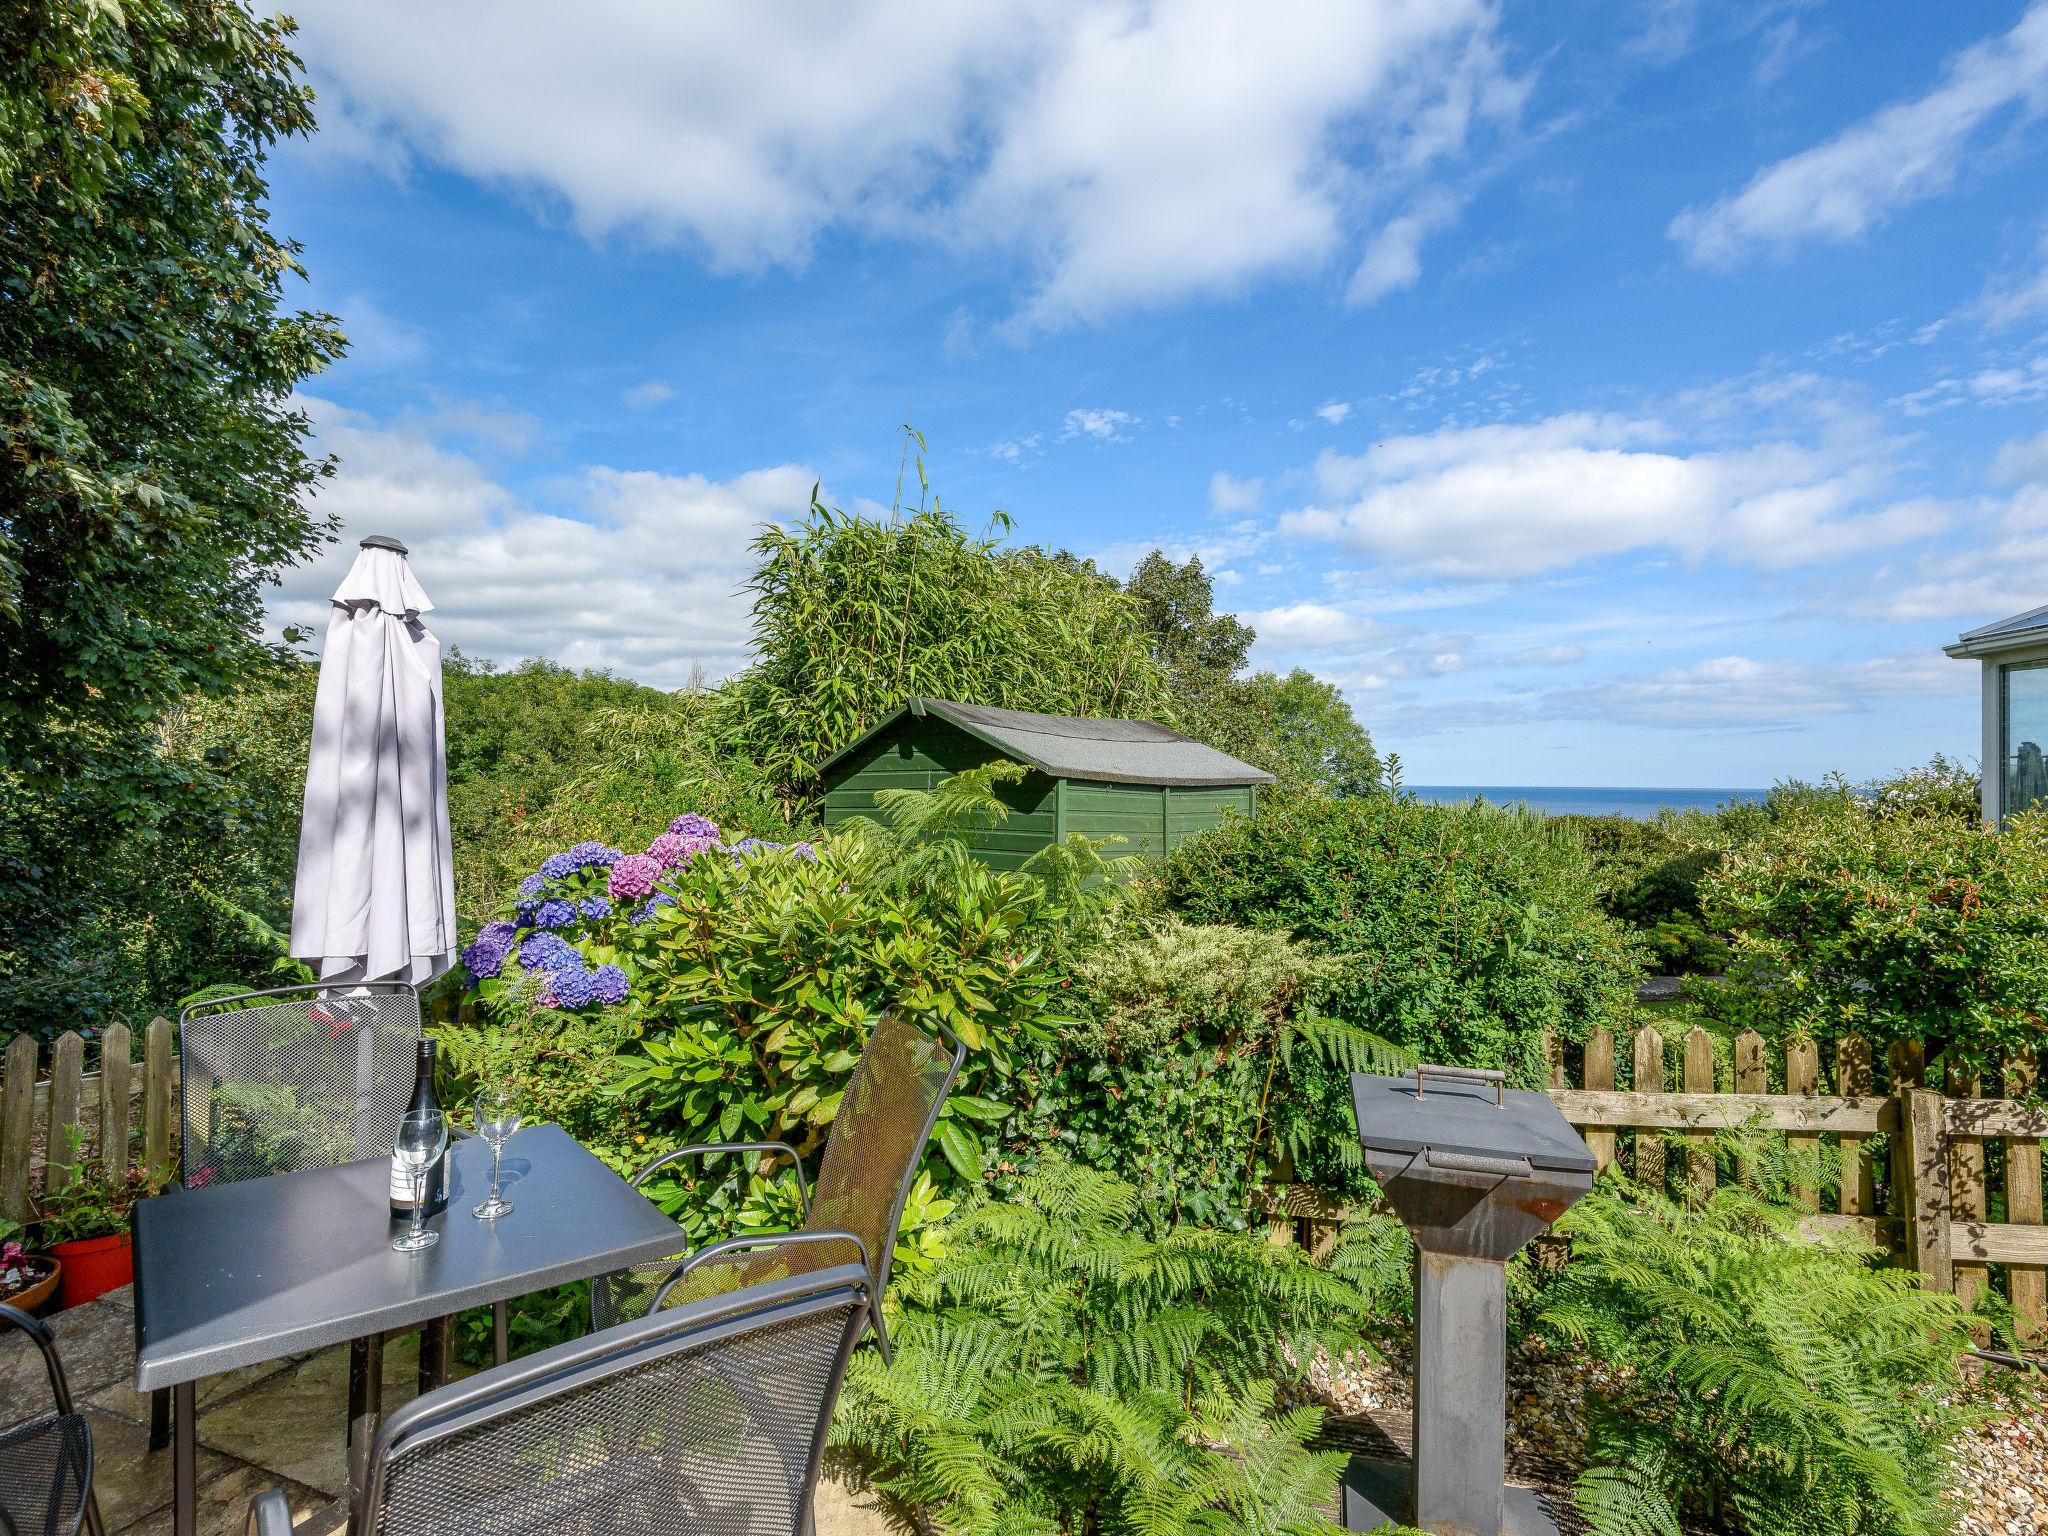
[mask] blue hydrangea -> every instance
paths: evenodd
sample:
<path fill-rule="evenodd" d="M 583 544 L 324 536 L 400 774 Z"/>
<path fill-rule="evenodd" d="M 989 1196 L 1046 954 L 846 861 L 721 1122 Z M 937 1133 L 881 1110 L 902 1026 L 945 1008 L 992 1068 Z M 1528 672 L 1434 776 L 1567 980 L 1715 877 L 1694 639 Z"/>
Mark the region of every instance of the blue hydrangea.
<path fill-rule="evenodd" d="M 620 849 L 594 841 L 583 841 L 573 846 L 567 853 L 577 862 L 578 867 L 608 867 L 616 862 L 623 855 Z"/>
<path fill-rule="evenodd" d="M 674 905 L 674 898 L 669 892 L 657 891 L 650 899 L 630 914 L 630 921 L 636 926 L 644 924 L 652 918 L 657 908 Z"/>
<path fill-rule="evenodd" d="M 530 898 L 539 896 L 545 888 L 546 880 L 543 875 L 536 873 L 523 878 L 517 890 L 520 896 Z"/>
<path fill-rule="evenodd" d="M 669 825 L 668 832 L 687 837 L 699 837 L 717 840 L 723 835 L 716 823 L 701 815 L 694 813 L 685 813 L 673 819 Z"/>
<path fill-rule="evenodd" d="M 477 942 L 508 948 L 515 941 L 518 930 L 514 923 L 502 921 L 495 921 L 484 926 L 477 935 Z"/>
<path fill-rule="evenodd" d="M 539 932 L 526 938 L 519 950 L 520 965 L 527 971 L 544 971 L 555 973 L 570 969 L 583 969 L 583 962 L 579 953 L 557 934 L 550 932 Z"/>
<path fill-rule="evenodd" d="M 756 853 L 779 851 L 785 845 L 756 838 L 749 838 L 730 845 L 730 851 L 737 858 Z"/>
<path fill-rule="evenodd" d="M 613 1006 L 624 1002 L 631 988 L 625 971 L 618 965 L 608 964 L 597 968 L 593 978 L 595 999 L 602 1004 Z"/>
<path fill-rule="evenodd" d="M 573 1009 L 585 1006 L 597 998 L 598 981 L 596 974 L 580 966 L 576 968 L 553 971 L 550 975 L 550 989 L 560 1007 Z"/>
<path fill-rule="evenodd" d="M 598 920 L 611 916 L 612 905 L 608 897 L 601 895 L 595 895 L 584 899 L 577 903 L 577 910 L 585 919 Z"/>
<path fill-rule="evenodd" d="M 463 964 L 476 979 L 495 978 L 500 974 L 509 951 L 509 943 L 496 942 L 479 935 L 478 940 L 462 950 L 460 957 Z"/>
<path fill-rule="evenodd" d="M 582 866 L 569 851 L 551 855 L 542 862 L 539 873 L 544 879 L 550 881 L 566 879 L 575 874 Z"/>
<path fill-rule="evenodd" d="M 515 909 L 516 916 L 515 929 L 524 929 L 534 926 L 534 914 L 539 903 L 532 901 L 523 901 L 516 904 Z"/>
<path fill-rule="evenodd" d="M 573 924 L 577 915 L 577 906 L 570 901 L 562 899 L 550 899 L 539 904 L 534 913 L 534 926 L 545 929 L 555 929 L 567 927 Z"/>

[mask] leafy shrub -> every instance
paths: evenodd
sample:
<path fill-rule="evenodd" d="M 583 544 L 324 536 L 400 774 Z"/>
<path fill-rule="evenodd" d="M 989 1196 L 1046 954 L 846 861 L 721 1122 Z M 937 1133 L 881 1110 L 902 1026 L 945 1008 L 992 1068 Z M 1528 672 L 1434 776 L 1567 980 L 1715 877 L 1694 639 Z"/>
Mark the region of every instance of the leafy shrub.
<path fill-rule="evenodd" d="M 1106 1536 L 1237 1531 L 1283 1536 L 1335 1536 L 1318 1509 L 1329 1498 L 1345 1455 L 1307 1450 L 1320 1410 L 1275 1411 L 1275 1385 L 1316 1349 L 1354 1347 L 1365 1300 L 1350 1284 L 1262 1237 L 1178 1226 L 1152 1237 L 1133 1232 L 1138 1192 L 1113 1177 L 1052 1160 L 1022 1181 L 1015 1200 L 981 1205 L 949 1228 L 947 1255 L 929 1274 L 902 1282 L 906 1310 L 892 1328 L 894 1364 L 868 1351 L 855 1356 L 834 1426 L 835 1441 L 866 1456 L 883 1491 L 956 1536 L 1094 1531 Z"/>
<path fill-rule="evenodd" d="M 1166 915 L 1120 925 L 1076 964 L 1074 1010 L 1078 1016 L 1032 1074 L 1034 1109 L 1021 1128 L 1025 1139 L 1133 1181 L 1150 1220 L 1241 1227 L 1247 1223 L 1250 1195 L 1283 1155 L 1300 1147 L 1352 1144 L 1348 1115 L 1338 1124 L 1316 1115 L 1322 1100 L 1296 1091 L 1310 1063 L 1333 1062 L 1345 1070 L 1388 1070 L 1401 1058 L 1387 1042 L 1321 1016 L 1315 1001 L 1340 968 L 1307 945 L 1270 931 L 1188 924 Z"/>
<path fill-rule="evenodd" d="M 1594 1536 L 1679 1536 L 1681 1517 L 1729 1521 L 1754 1536 L 1796 1530 L 1819 1536 L 1918 1536 L 1948 1528 L 1941 1503 L 1950 1442 L 1967 1418 L 1949 1402 L 1960 1383 L 1958 1360 L 1970 1341 L 1955 1298 L 1922 1290 L 1911 1274 L 1875 1267 L 1868 1255 L 1834 1243 L 1794 1240 L 1799 1212 L 1724 1186 L 1702 1205 L 1688 1206 L 1610 1175 L 1559 1222 L 1572 1256 L 1546 1289 L 1538 1314 L 1541 1329 L 1592 1354 L 1621 1385 L 1617 1394 L 1590 1402 L 1589 1464 L 1575 1492 Z"/>
<path fill-rule="evenodd" d="M 1939 809 L 1920 815 L 1867 800 L 1840 786 L 1807 795 L 1734 854 L 1706 883 L 1705 909 L 1709 922 L 1734 932 L 1735 965 L 1710 1005 L 1780 1034 L 1836 1035 L 1857 1030 L 1879 1046 L 1900 1039 L 1924 1041 L 1930 1061 L 1946 1049 L 1978 1067 L 1994 1065 L 2006 1052 L 2038 1045 L 2048 1011 L 2048 816 L 2018 817 L 1997 833 Z"/>
<path fill-rule="evenodd" d="M 1178 848 L 1157 875 L 1160 900 L 1189 920 L 1275 930 L 1309 941 L 1339 964 L 1321 1000 L 1330 1015 L 1438 1062 L 1504 1067 L 1524 1086 L 1543 1081 L 1543 1033 L 1576 1040 L 1627 1005 L 1638 966 L 1632 939 L 1598 906 L 1598 888 L 1588 854 L 1574 833 L 1541 817 L 1479 804 L 1434 806 L 1393 794 L 1342 800 L 1313 795 L 1275 795 L 1251 818 L 1239 818 Z"/>
<path fill-rule="evenodd" d="M 1701 885 L 1725 854 L 1725 839 L 1714 835 L 1719 829 L 1715 817 L 1667 816 L 1648 821 L 1619 816 L 1571 816 L 1555 818 L 1581 835 L 1590 853 L 1602 910 L 1638 932 L 1659 969 L 1666 973 L 1717 973 L 1726 966 L 1727 944 L 1703 925 L 1701 913 Z"/>

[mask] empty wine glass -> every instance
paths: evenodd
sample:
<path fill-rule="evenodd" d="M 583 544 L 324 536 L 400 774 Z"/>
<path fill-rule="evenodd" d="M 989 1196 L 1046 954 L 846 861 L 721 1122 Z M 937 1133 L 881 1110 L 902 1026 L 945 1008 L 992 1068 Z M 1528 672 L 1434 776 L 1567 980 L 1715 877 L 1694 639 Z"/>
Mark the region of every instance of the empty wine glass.
<path fill-rule="evenodd" d="M 410 1228 L 391 1243 L 394 1250 L 417 1251 L 433 1246 L 439 1240 L 439 1232 L 424 1227 L 429 1176 L 434 1164 L 444 1153 L 448 1138 L 446 1118 L 438 1108 L 407 1113 L 399 1128 L 394 1153 L 399 1169 L 408 1178 L 413 1202 Z"/>
<path fill-rule="evenodd" d="M 494 1220 L 512 1212 L 513 1206 L 500 1197 L 500 1157 L 503 1147 L 522 1124 L 521 1108 L 513 1088 L 503 1085 L 487 1086 L 477 1094 L 474 1110 L 475 1133 L 490 1147 L 492 1155 L 490 1195 L 486 1200 L 473 1208 L 473 1216 L 483 1220 Z"/>

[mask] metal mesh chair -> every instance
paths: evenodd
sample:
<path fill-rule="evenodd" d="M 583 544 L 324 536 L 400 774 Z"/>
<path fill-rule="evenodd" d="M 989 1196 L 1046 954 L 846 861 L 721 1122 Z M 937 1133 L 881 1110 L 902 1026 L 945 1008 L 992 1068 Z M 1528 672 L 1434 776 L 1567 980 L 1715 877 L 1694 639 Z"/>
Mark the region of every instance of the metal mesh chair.
<path fill-rule="evenodd" d="M 187 1007 L 179 1019 L 182 1100 L 181 1183 L 193 1187 L 389 1155 L 411 1094 L 421 1020 L 418 992 L 405 982 L 274 988 Z"/>
<path fill-rule="evenodd" d="M 848 1259 L 853 1245 L 835 1233 L 857 1237 L 874 1280 L 873 1322 L 885 1359 L 889 1348 L 881 1313 L 900 1217 L 939 1111 L 965 1059 L 965 1046 L 944 1031 L 938 1041 L 887 1013 L 880 1018 L 843 1095 L 820 1160 L 815 1194 L 806 1187 L 799 1155 L 784 1142 L 749 1142 L 687 1146 L 657 1157 L 634 1176 L 636 1188 L 659 1169 L 684 1159 L 721 1153 L 780 1152 L 795 1165 L 805 1221 L 797 1233 L 737 1237 L 661 1264 L 600 1277 L 592 1285 L 593 1325 L 600 1330 L 659 1304 L 675 1303 Z"/>
<path fill-rule="evenodd" d="M 87 1420 L 74 1411 L 53 1336 L 47 1325 L 19 1310 L 0 1303 L 0 1329 L 11 1328 L 27 1334 L 40 1351 L 52 1391 L 54 1411 L 0 1430 L 0 1532 L 7 1536 L 71 1536 L 83 1525 L 94 1536 L 102 1536 L 104 1528 L 92 1493 L 93 1449 Z M 20 1405 L 8 1404 L 0 1412 L 10 1415 Z"/>
<path fill-rule="evenodd" d="M 421 1397 L 388 1418 L 377 1437 L 362 1492 L 351 1512 L 351 1536 L 635 1536 L 798 1536 L 806 1530 L 827 1431 L 849 1358 L 870 1307 L 870 1282 L 864 1266 L 848 1264 L 656 1313 L 502 1366 Z M 254 1536 L 290 1536 L 290 1510 L 281 1492 L 258 1496 L 249 1519 Z"/>

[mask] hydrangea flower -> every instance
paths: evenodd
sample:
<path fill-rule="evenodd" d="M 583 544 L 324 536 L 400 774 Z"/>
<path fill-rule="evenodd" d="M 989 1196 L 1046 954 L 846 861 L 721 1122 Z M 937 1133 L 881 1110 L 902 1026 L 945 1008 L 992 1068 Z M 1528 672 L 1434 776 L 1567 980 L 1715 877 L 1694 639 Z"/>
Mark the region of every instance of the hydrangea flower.
<path fill-rule="evenodd" d="M 758 853 L 780 851 L 785 845 L 756 838 L 748 838 L 731 845 L 731 852 L 737 857 Z"/>
<path fill-rule="evenodd" d="M 608 964 L 598 968 L 593 975 L 593 993 L 596 1001 L 607 1006 L 613 1006 L 624 1002 L 630 991 L 629 980 L 624 970 L 618 965 Z"/>
<path fill-rule="evenodd" d="M 530 936 L 521 944 L 519 952 L 520 964 L 527 971 L 546 971 L 551 973 L 573 968 L 580 969 L 584 965 L 580 954 L 556 933 L 540 932 Z"/>
<path fill-rule="evenodd" d="M 570 901 L 557 898 L 541 902 L 534 913 L 534 926 L 545 929 L 554 929 L 567 927 L 574 923 L 577 915 L 577 906 Z"/>
<path fill-rule="evenodd" d="M 566 851 L 551 855 L 542 862 L 539 872 L 544 879 L 549 881 L 566 879 L 575 874 L 582 866 L 572 853 Z"/>
<path fill-rule="evenodd" d="M 577 910 L 585 919 L 598 920 L 610 916 L 612 911 L 612 904 L 606 896 L 594 895 L 576 903 Z"/>
<path fill-rule="evenodd" d="M 493 924 L 480 933 L 476 941 L 462 950 L 460 958 L 464 966 L 477 978 L 492 978 L 500 974 L 511 947 L 509 937 L 502 939 L 493 936 L 492 929 L 512 927 L 508 924 Z"/>
<path fill-rule="evenodd" d="M 608 892 L 613 901 L 627 901 L 647 896 L 664 870 L 658 860 L 645 854 L 624 855 L 612 865 L 608 879 Z"/>
<path fill-rule="evenodd" d="M 516 940 L 518 929 L 514 923 L 502 921 L 495 921 L 486 925 L 478 932 L 477 941 L 507 948 Z"/>
<path fill-rule="evenodd" d="M 647 851 L 647 856 L 654 858 L 666 869 L 688 864 L 699 851 L 718 846 L 716 839 L 673 832 L 667 832 L 656 838 Z"/>
<path fill-rule="evenodd" d="M 792 856 L 809 861 L 816 861 L 817 854 L 813 844 L 807 841 L 802 841 L 788 846 L 785 851 Z"/>
<path fill-rule="evenodd" d="M 658 908 L 674 905 L 674 897 L 668 893 L 658 891 L 645 903 L 630 914 L 630 921 L 636 926 L 641 925 L 650 920 Z"/>
<path fill-rule="evenodd" d="M 534 901 L 523 901 L 516 904 L 516 928 L 522 929 L 534 926 L 534 915 L 539 903 Z"/>
<path fill-rule="evenodd" d="M 523 878 L 517 890 L 520 896 L 530 898 L 539 896 L 545 888 L 546 880 L 542 874 L 536 873 Z"/>
<path fill-rule="evenodd" d="M 586 840 L 575 845 L 567 852 L 577 863 L 578 867 L 609 867 L 623 856 L 622 851 L 600 842 Z"/>
<path fill-rule="evenodd" d="M 595 974 L 580 966 L 551 972 L 549 985 L 559 1007 L 572 1009 L 582 1007 L 597 999 L 597 979 Z"/>
<path fill-rule="evenodd" d="M 668 831 L 679 836 L 700 838 L 715 841 L 723 836 L 716 823 L 701 815 L 694 813 L 685 813 L 675 818 L 669 825 Z"/>

